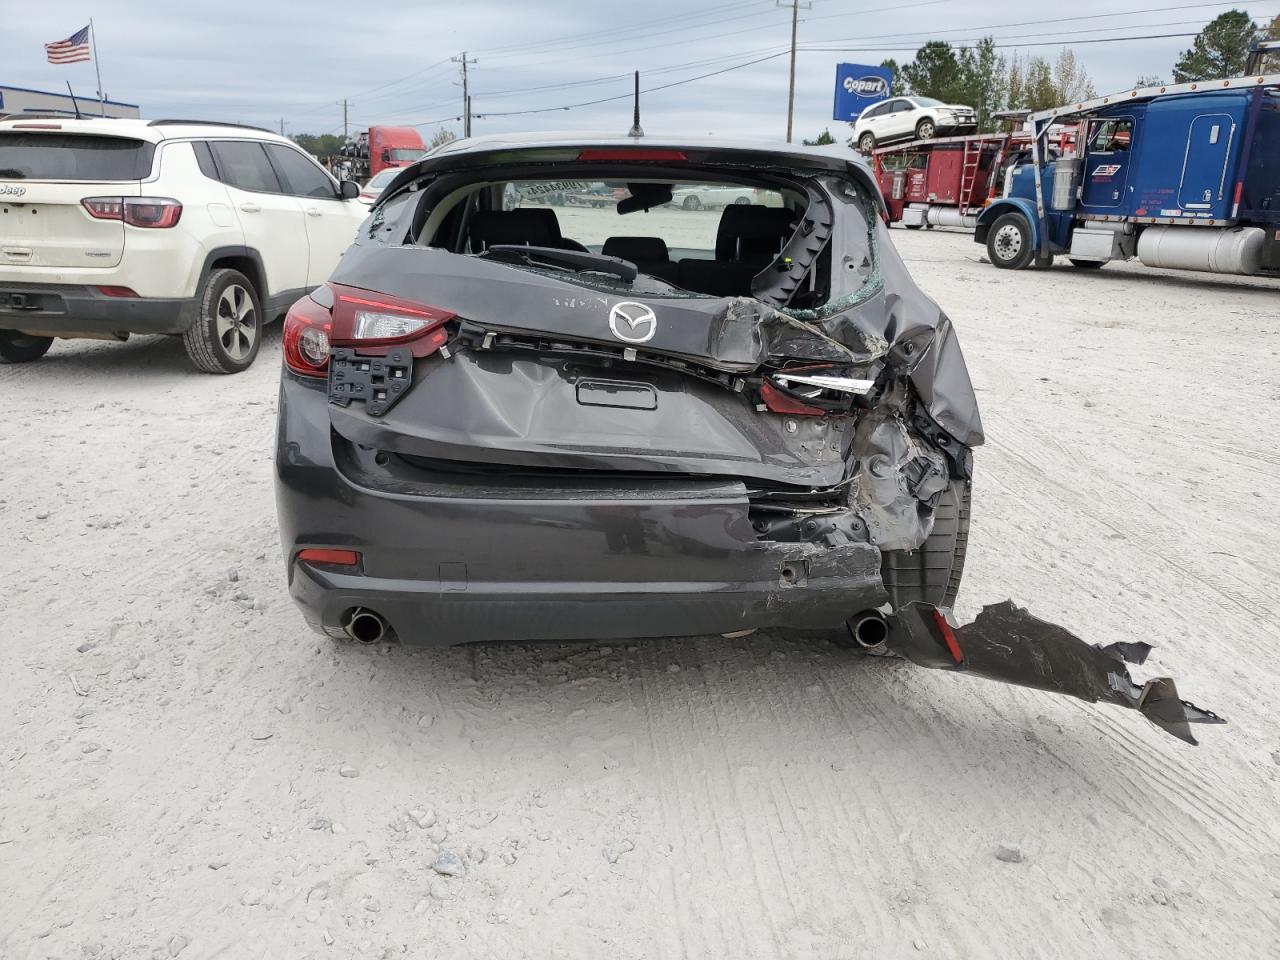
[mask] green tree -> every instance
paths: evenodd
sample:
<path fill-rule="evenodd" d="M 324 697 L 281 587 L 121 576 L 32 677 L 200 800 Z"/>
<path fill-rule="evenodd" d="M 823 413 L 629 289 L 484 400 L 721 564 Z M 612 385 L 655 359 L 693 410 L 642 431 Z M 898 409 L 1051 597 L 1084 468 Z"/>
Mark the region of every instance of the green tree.
<path fill-rule="evenodd" d="M 445 144 L 457 139 L 456 134 L 446 128 L 440 127 L 431 137 L 427 148 L 432 150 Z"/>
<path fill-rule="evenodd" d="M 949 43 L 942 41 L 930 41 L 918 50 L 912 63 L 903 66 L 899 72 L 912 94 L 930 97 L 949 102 L 949 96 L 961 85 L 962 77 L 960 62 Z"/>
<path fill-rule="evenodd" d="M 1053 67 L 1053 83 L 1058 104 L 1089 99 L 1097 94 L 1085 70 L 1079 65 L 1073 52 L 1068 48 L 1061 51 Z"/>
<path fill-rule="evenodd" d="M 818 137 L 812 140 L 807 139 L 803 140 L 804 145 L 815 146 L 830 145 L 835 143 L 835 139 L 828 129 L 824 129 Z"/>
<path fill-rule="evenodd" d="M 993 38 L 985 37 L 974 47 L 960 50 L 958 59 L 960 68 L 958 81 L 955 88 L 948 91 L 947 102 L 957 103 L 972 106 L 976 112 L 978 128 L 985 131 L 994 129 L 993 113 L 1003 108 L 1007 94 L 1006 63 L 1004 57 L 997 53 Z"/>
<path fill-rule="evenodd" d="M 339 136 L 328 134 L 317 135 L 307 134 L 295 134 L 290 138 L 305 151 L 317 157 L 331 156 L 338 153 L 343 143 L 343 139 Z"/>
<path fill-rule="evenodd" d="M 1268 53 L 1262 59 L 1262 66 L 1258 69 L 1260 73 L 1267 74 L 1280 72 L 1280 53 Z M 1265 32 L 1263 39 L 1276 40 L 1280 39 L 1280 15 L 1276 15 L 1271 22 Z"/>
<path fill-rule="evenodd" d="M 889 58 L 881 61 L 880 68 L 890 71 L 890 91 L 892 95 L 906 95 L 910 93 L 910 88 L 902 74 L 901 69 L 894 58 Z"/>
<path fill-rule="evenodd" d="M 1173 81 L 1179 83 L 1238 76 L 1244 73 L 1249 47 L 1258 31 L 1247 11 L 1232 10 L 1218 16 L 1205 27 L 1195 39 L 1191 48 L 1182 54 L 1173 69 Z"/>
<path fill-rule="evenodd" d="M 1064 49 L 1053 64 L 1043 57 L 1033 56 L 1025 59 L 1015 56 L 1010 62 L 1005 86 L 1007 107 L 1011 109 L 1026 109 L 1037 111 L 1090 98 L 1096 95 L 1092 82 L 1069 49 Z"/>

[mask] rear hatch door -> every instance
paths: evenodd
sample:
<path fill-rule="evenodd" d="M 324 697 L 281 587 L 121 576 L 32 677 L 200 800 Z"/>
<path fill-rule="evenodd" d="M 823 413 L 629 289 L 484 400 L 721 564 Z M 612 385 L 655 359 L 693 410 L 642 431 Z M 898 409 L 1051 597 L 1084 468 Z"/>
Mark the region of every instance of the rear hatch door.
<path fill-rule="evenodd" d="M 109 268 L 119 264 L 125 247 L 125 227 L 120 220 L 94 219 L 82 205 L 84 198 L 138 196 L 142 193 L 141 180 L 150 173 L 154 144 L 128 138 L 22 129 L 0 129 L 0 277 L 10 268 L 39 267 Z"/>
<path fill-rule="evenodd" d="M 355 249 L 348 254 L 334 279 L 360 278 L 387 294 L 455 313 L 462 320 L 465 345 L 446 358 L 436 355 L 416 363 L 411 389 L 381 417 L 370 416 L 364 403 L 330 404 L 335 432 L 355 444 L 433 459 L 542 468 L 716 475 L 814 487 L 838 484 L 845 476 L 844 454 L 852 437 L 852 417 L 786 417 L 760 411 L 746 381 L 765 362 L 778 327 L 793 332 L 805 325 L 782 323 L 773 309 L 755 300 L 692 295 L 641 277 L 632 287 L 588 286 L 534 271 L 423 248 Z M 812 331 L 814 353 L 840 360 L 842 348 Z"/>

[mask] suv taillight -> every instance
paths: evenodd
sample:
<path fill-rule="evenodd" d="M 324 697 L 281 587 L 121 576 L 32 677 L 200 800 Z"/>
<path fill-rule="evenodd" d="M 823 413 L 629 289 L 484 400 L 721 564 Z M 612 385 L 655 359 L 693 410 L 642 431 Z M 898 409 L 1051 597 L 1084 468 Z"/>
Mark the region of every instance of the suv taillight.
<path fill-rule="evenodd" d="M 283 355 L 286 366 L 297 375 L 312 377 L 326 377 L 328 370 L 332 316 L 329 310 L 310 296 L 306 296 L 295 302 L 286 315 L 282 333 Z M 322 293 L 325 288 L 321 288 L 315 293 Z"/>
<path fill-rule="evenodd" d="M 385 355 L 392 347 L 406 345 L 415 358 L 427 357 L 437 351 L 449 340 L 445 324 L 456 317 L 456 313 L 417 302 L 330 282 L 295 303 L 286 316 L 283 333 L 283 346 L 286 365 L 297 374 L 314 377 L 327 377 L 330 347 L 335 346 L 355 348 L 365 355 Z"/>
<path fill-rule="evenodd" d="M 182 204 L 175 199 L 156 197 L 89 197 L 81 201 L 87 212 L 96 219 L 119 220 L 132 226 L 147 228 L 171 228 L 179 222 L 182 212 Z"/>

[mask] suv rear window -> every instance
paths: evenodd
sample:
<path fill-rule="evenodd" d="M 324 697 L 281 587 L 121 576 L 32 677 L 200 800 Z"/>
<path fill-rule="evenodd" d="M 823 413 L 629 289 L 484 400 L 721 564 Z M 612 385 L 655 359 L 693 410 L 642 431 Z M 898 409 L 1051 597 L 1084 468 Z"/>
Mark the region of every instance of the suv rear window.
<path fill-rule="evenodd" d="M 145 141 L 113 137 L 0 130 L 0 178 L 66 181 L 117 181 L 140 180 L 150 173 L 155 145 Z"/>

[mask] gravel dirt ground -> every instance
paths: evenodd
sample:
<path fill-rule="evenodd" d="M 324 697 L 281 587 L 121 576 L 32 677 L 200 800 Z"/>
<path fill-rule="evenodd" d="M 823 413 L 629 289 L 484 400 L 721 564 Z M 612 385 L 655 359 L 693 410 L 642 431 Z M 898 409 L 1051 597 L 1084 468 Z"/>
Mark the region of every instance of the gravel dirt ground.
<path fill-rule="evenodd" d="M 286 594 L 275 529 L 271 461 L 279 328 L 250 372 L 229 378 L 194 374 L 177 340 L 58 344 L 42 363 L 0 369 L 3 638 L 0 650 L 0 957 L 9 958 L 561 957 L 770 958 L 1280 956 L 1280 734 L 1277 730 L 1280 338 L 1277 284 L 1109 266 L 1101 271 L 997 272 L 963 233 L 893 231 L 917 279 L 954 318 L 977 386 L 990 441 L 978 454 L 973 530 L 960 617 L 1007 596 L 1097 642 L 1140 638 L 1157 646 L 1141 676 L 1174 675 L 1184 696 L 1229 718 L 1192 749 L 1129 713 L 764 634 L 605 645 L 513 645 L 421 651 L 336 645 L 308 632 Z"/>

